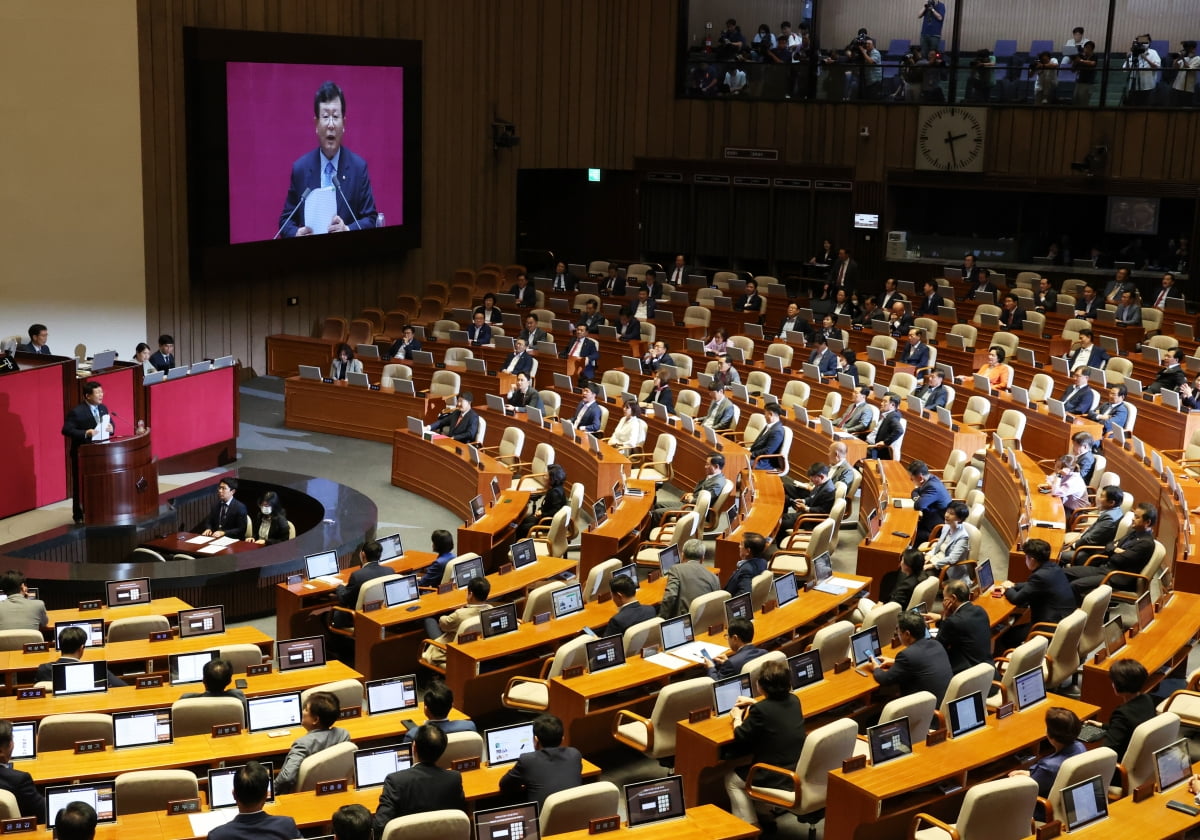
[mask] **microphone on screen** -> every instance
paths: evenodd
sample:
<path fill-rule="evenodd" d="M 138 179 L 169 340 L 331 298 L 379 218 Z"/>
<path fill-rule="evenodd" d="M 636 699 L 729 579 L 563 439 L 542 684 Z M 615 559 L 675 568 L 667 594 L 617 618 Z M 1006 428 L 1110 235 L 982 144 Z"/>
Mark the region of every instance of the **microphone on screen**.
<path fill-rule="evenodd" d="M 351 215 L 353 224 L 357 225 L 358 221 L 350 204 L 340 186 L 339 178 L 335 176 L 332 180 L 339 194 L 346 205 Z"/>
<path fill-rule="evenodd" d="M 304 204 L 307 198 L 312 191 L 311 186 L 305 189 L 296 205 L 286 219 L 272 239 L 278 239 L 284 229 L 292 220 L 296 213 Z"/>

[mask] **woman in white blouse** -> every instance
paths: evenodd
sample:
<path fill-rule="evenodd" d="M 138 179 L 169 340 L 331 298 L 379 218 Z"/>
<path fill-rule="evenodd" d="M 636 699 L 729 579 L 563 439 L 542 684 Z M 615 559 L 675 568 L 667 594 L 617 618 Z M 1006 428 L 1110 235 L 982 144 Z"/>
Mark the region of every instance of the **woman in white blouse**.
<path fill-rule="evenodd" d="M 1087 487 L 1075 466 L 1075 458 L 1071 455 L 1063 455 L 1055 463 L 1055 472 L 1048 478 L 1050 494 L 1060 498 L 1068 516 L 1072 515 L 1077 510 L 1090 504 L 1087 494 Z"/>
<path fill-rule="evenodd" d="M 133 361 L 140 363 L 142 365 L 144 374 L 151 374 L 156 372 L 156 368 L 150 363 L 151 349 L 147 343 L 143 342 L 137 345 L 134 353 Z"/>
<path fill-rule="evenodd" d="M 645 443 L 647 431 L 647 425 L 641 416 L 642 412 L 641 408 L 636 402 L 626 401 L 624 405 L 623 415 L 608 443 L 626 455 L 633 449 L 639 448 Z"/>

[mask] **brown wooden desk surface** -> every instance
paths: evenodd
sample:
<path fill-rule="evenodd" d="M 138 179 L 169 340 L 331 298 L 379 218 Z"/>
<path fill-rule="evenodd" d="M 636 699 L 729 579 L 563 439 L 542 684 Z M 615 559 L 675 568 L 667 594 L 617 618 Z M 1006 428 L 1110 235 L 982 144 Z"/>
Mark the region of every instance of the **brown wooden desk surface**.
<path fill-rule="evenodd" d="M 632 479 L 627 482 L 628 486 L 643 491 L 641 496 L 625 495 L 615 509 L 611 509 L 605 522 L 598 527 L 590 526 L 581 534 L 580 571 L 581 581 L 586 581 L 587 576 L 596 565 L 612 557 L 628 561 L 641 539 L 641 533 L 654 502 L 655 496 L 654 481 Z"/>
<path fill-rule="evenodd" d="M 190 543 L 189 540 L 199 535 L 191 532 L 182 531 L 175 534 L 142 543 L 143 546 L 169 556 L 178 553 L 198 557 L 230 555 L 255 550 L 262 547 L 257 543 L 238 540 L 215 552 L 200 552 L 207 544 Z"/>
<path fill-rule="evenodd" d="M 697 837 L 703 840 L 741 840 L 758 836 L 759 829 L 712 805 L 706 805 L 693 808 L 689 807 L 683 819 L 630 829 L 625 825 L 613 838 L 645 840 L 692 840 Z M 548 836 L 561 840 L 586 840 L 590 835 L 587 829 Z"/>
<path fill-rule="evenodd" d="M 192 609 L 191 605 L 176 597 L 152 599 L 151 603 L 112 607 L 103 606 L 98 610 L 81 610 L 74 608 L 48 610 L 50 625 L 61 623 L 102 618 L 108 624 L 117 619 L 155 615 L 160 615 L 172 618 L 181 610 Z"/>
<path fill-rule="evenodd" d="M 1114 802 L 1108 802 L 1108 818 L 1079 829 L 1088 840 L 1164 840 L 1181 836 L 1187 831 L 1200 825 L 1200 817 L 1192 817 L 1184 813 L 1168 808 L 1166 803 L 1173 800 L 1195 807 L 1194 796 L 1188 792 L 1186 784 L 1181 784 L 1164 793 L 1159 793 L 1139 803 L 1134 803 L 1131 795 Z M 1199 768 L 1194 764 L 1193 773 Z M 1032 834 L 1027 840 L 1034 840 Z"/>
<path fill-rule="evenodd" d="M 779 528 L 787 503 L 787 499 L 781 475 L 759 470 L 754 470 L 754 495 L 752 504 L 745 518 L 734 528 L 718 536 L 715 542 L 715 564 L 721 579 L 725 582 L 734 573 L 741 558 L 741 547 L 745 534 L 758 533 L 768 538 L 774 537 Z"/>
<path fill-rule="evenodd" d="M 491 500 L 490 482 L 495 478 L 504 489 L 512 482 L 512 473 L 505 464 L 488 455 L 481 455 L 479 469 L 471 463 L 468 444 L 446 439 L 425 440 L 404 427 L 395 429 L 391 437 L 392 446 L 391 484 L 416 493 L 448 509 L 465 521 L 470 521 L 469 500 L 476 495 Z M 490 551 L 481 553 L 489 563 L 491 559 Z M 460 552 L 477 549 L 459 547 Z"/>
<path fill-rule="evenodd" d="M 485 568 L 491 572 L 508 561 L 507 551 L 514 538 L 516 527 L 523 517 L 531 494 L 525 491 L 504 490 L 498 500 L 487 508 L 484 516 L 475 522 L 458 528 L 456 546 L 459 553 L 474 552 L 484 558 Z M 500 480 L 501 488 L 511 479 L 511 475 L 506 468 Z M 486 493 L 481 494 L 484 499 L 490 499 L 490 486 Z"/>

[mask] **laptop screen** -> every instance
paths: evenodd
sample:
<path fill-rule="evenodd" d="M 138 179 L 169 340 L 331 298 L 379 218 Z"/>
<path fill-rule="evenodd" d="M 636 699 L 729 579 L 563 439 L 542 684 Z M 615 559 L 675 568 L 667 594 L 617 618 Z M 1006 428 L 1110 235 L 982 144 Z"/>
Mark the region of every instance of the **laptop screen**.
<path fill-rule="evenodd" d="M 635 588 L 638 588 L 638 577 L 635 564 L 631 564 L 612 570 L 610 582 L 618 577 L 626 577 L 633 581 Z"/>
<path fill-rule="evenodd" d="M 416 675 L 409 675 L 391 677 L 367 682 L 365 687 L 369 715 L 417 708 L 417 696 Z"/>
<path fill-rule="evenodd" d="M 515 762 L 521 755 L 534 751 L 534 741 L 533 722 L 528 722 L 486 730 L 484 734 L 486 762 L 491 767 Z"/>
<path fill-rule="evenodd" d="M 682 776 L 674 775 L 655 780 L 626 785 L 624 789 L 629 827 L 633 828 L 662 821 L 685 817 L 685 807 L 682 788 Z"/>
<path fill-rule="evenodd" d="M 680 562 L 680 553 L 678 544 L 671 544 L 657 553 L 661 571 L 665 573 L 672 567 Z"/>
<path fill-rule="evenodd" d="M 404 551 L 400 535 L 398 533 L 379 538 L 378 541 L 382 550 L 380 558 L 380 562 L 386 562 L 397 558 L 403 556 Z"/>
<path fill-rule="evenodd" d="M 1125 635 L 1121 619 L 1118 615 L 1103 625 L 1103 633 L 1107 655 L 1111 656 L 1121 649 L 1125 643 Z"/>
<path fill-rule="evenodd" d="M 604 524 L 607 520 L 607 508 L 604 500 L 598 500 L 593 503 L 593 512 L 594 526 L 598 527 Z"/>
<path fill-rule="evenodd" d="M 208 771 L 208 789 L 210 806 L 212 810 L 236 806 L 233 788 L 234 777 L 244 765 L 236 765 Z M 274 763 L 269 762 L 259 762 L 267 770 L 268 778 L 268 789 L 266 802 L 271 804 L 275 800 L 273 778 Z"/>
<path fill-rule="evenodd" d="M 1107 816 L 1107 797 L 1104 780 L 1098 775 L 1063 789 L 1061 793 L 1066 813 L 1066 826 L 1068 833 Z"/>
<path fill-rule="evenodd" d="M 456 565 L 454 569 L 454 579 L 456 588 L 461 589 L 465 588 L 475 577 L 484 577 L 484 565 L 481 557 L 475 557 Z"/>
<path fill-rule="evenodd" d="M 798 596 L 798 586 L 794 572 L 789 572 L 775 578 L 774 582 L 777 604 L 780 608 L 796 600 Z"/>
<path fill-rule="evenodd" d="M 871 627 L 852 634 L 850 640 L 853 657 L 853 665 L 860 666 L 872 660 L 872 656 L 877 657 L 881 656 L 881 648 L 877 627 Z"/>
<path fill-rule="evenodd" d="M 323 576 L 336 575 L 339 571 L 339 565 L 336 551 L 327 551 L 305 556 L 306 577 L 311 580 Z"/>
<path fill-rule="evenodd" d="M 912 754 L 912 748 L 908 717 L 906 716 L 868 728 L 867 733 L 872 765 L 879 765 L 891 760 Z"/>
<path fill-rule="evenodd" d="M 360 789 L 382 785 L 389 774 L 412 766 L 412 743 L 407 743 L 368 749 L 357 750 L 354 755 L 355 779 L 355 788 Z"/>
<path fill-rule="evenodd" d="M 751 688 L 749 674 L 737 674 L 718 680 L 714 684 L 714 707 L 718 716 L 728 713 L 736 703 L 738 696 L 753 697 L 753 692 Z"/>
<path fill-rule="evenodd" d="M 490 490 L 493 503 L 498 502 L 501 495 L 501 488 L 499 480 L 497 477 L 492 477 L 490 484 Z"/>
<path fill-rule="evenodd" d="M 104 623 L 101 618 L 87 621 L 59 622 L 54 625 L 54 631 L 56 648 L 61 650 L 60 638 L 63 631 L 70 627 L 80 627 L 87 635 L 86 647 L 102 647 L 104 643 Z"/>
<path fill-rule="evenodd" d="M 173 654 L 169 656 L 169 666 L 170 684 L 179 685 L 202 682 L 203 678 L 203 669 L 206 663 L 219 658 L 219 651 L 214 650 L 191 653 Z"/>
<path fill-rule="evenodd" d="M 1017 709 L 1022 711 L 1046 698 L 1046 693 L 1043 674 L 1040 666 L 1031 669 L 1017 676 L 1013 683 L 1015 692 Z"/>
<path fill-rule="evenodd" d="M 813 559 L 813 568 L 816 581 L 820 582 L 832 577 L 833 573 L 831 558 L 829 553 L 825 552 Z"/>
<path fill-rule="evenodd" d="M 724 604 L 727 628 L 735 619 L 740 619 L 753 620 L 753 610 L 752 597 L 751 593 L 743 593 L 743 594 L 727 599 Z"/>
<path fill-rule="evenodd" d="M 552 613 L 556 619 L 582 611 L 585 607 L 580 584 L 574 584 L 551 592 Z"/>
<path fill-rule="evenodd" d="M 118 749 L 156 744 L 169 744 L 173 743 L 171 714 L 169 708 L 154 710 L 143 710 L 113 713 L 114 733 L 114 747 Z"/>
<path fill-rule="evenodd" d="M 180 638 L 187 638 L 205 635 L 225 633 L 225 627 L 223 605 L 187 610 L 181 610 L 178 615 L 179 631 Z"/>
<path fill-rule="evenodd" d="M 106 582 L 107 598 L 107 607 L 115 607 L 136 604 L 149 604 L 151 600 L 149 578 L 138 578 L 130 580 Z"/>
<path fill-rule="evenodd" d="M 613 635 L 588 642 L 585 646 L 589 673 L 595 673 L 624 664 L 625 656 L 622 635 Z"/>
<path fill-rule="evenodd" d="M 384 599 L 387 607 L 392 607 L 416 601 L 420 596 L 418 588 L 416 575 L 406 575 L 389 581 L 384 584 Z"/>
<path fill-rule="evenodd" d="M 984 559 L 977 565 L 977 573 L 980 585 L 981 591 L 985 591 L 991 589 L 995 583 L 993 570 L 990 559 Z"/>
<path fill-rule="evenodd" d="M 326 663 L 324 640 L 323 636 L 315 636 L 281 641 L 277 643 L 279 670 L 282 672 L 296 669 L 321 666 Z"/>
<path fill-rule="evenodd" d="M 1188 748 L 1188 739 L 1182 738 L 1154 752 L 1156 777 L 1159 791 L 1165 791 L 1186 779 L 1192 775 L 1191 764 Z"/>
<path fill-rule="evenodd" d="M 952 701 L 948 704 L 950 736 L 956 738 L 986 726 L 986 720 L 983 696 L 981 692 L 975 692 Z"/>
<path fill-rule="evenodd" d="M 46 826 L 53 829 L 59 812 L 72 802 L 83 802 L 95 809 L 98 823 L 113 823 L 116 819 L 115 779 L 75 785 L 48 786 L 45 791 L 45 798 L 47 809 Z"/>
<path fill-rule="evenodd" d="M 823 679 L 823 673 L 819 651 L 815 649 L 794 655 L 788 659 L 789 670 L 791 675 L 791 682 L 793 690 L 813 684 Z"/>
<path fill-rule="evenodd" d="M 485 639 L 515 631 L 518 627 L 515 603 L 509 603 L 504 605 L 480 612 L 480 621 L 482 634 Z"/>
<path fill-rule="evenodd" d="M 612 487 L 612 493 L 614 501 L 614 506 L 618 505 L 625 494 L 625 487 L 623 481 L 616 481 Z"/>
<path fill-rule="evenodd" d="M 469 505 L 473 522 L 478 522 L 485 514 L 486 509 L 483 500 L 482 495 L 476 495 L 470 500 Z"/>
<path fill-rule="evenodd" d="M 514 569 L 519 569 L 537 561 L 536 547 L 533 539 L 529 538 L 514 543 L 510 549 L 510 556 Z"/>
<path fill-rule="evenodd" d="M 301 720 L 301 693 L 297 691 L 274 695 L 248 698 L 247 703 L 249 726 L 250 732 L 255 732 L 273 729 L 284 729 L 299 725 Z"/>
<path fill-rule="evenodd" d="M 517 805 L 490 809 L 476 810 L 474 814 L 475 836 L 476 840 L 538 840 L 540 835 L 539 810 L 536 801 Z"/>
<path fill-rule="evenodd" d="M 77 694 L 97 692 L 106 692 L 108 688 L 107 664 L 105 661 L 69 663 L 52 663 L 53 694 L 58 695 Z"/>
<path fill-rule="evenodd" d="M 665 652 L 694 641 L 694 635 L 690 615 L 685 615 L 663 622 L 660 626 L 663 648 Z"/>
<path fill-rule="evenodd" d="M 13 760 L 23 760 L 36 758 L 36 739 L 37 721 L 26 721 L 12 723 L 13 752 L 11 756 Z"/>
<path fill-rule="evenodd" d="M 1136 604 L 1137 610 L 1139 632 L 1144 632 L 1154 619 L 1154 607 L 1151 595 L 1148 591 L 1138 597 Z"/>

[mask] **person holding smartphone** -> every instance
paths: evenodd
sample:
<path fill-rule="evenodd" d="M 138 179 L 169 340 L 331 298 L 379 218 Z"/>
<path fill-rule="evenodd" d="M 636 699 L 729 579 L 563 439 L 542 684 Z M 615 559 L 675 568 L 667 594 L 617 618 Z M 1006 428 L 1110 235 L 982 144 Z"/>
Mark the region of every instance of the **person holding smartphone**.
<path fill-rule="evenodd" d="M 894 659 L 886 657 L 876 658 L 862 666 L 882 686 L 896 686 L 900 695 L 909 695 L 921 691 L 928 691 L 935 695 L 937 706 L 941 704 L 953 674 L 947 651 L 935 640 L 928 637 L 924 618 L 919 613 L 905 612 L 898 618 L 898 632 L 903 648 Z"/>

